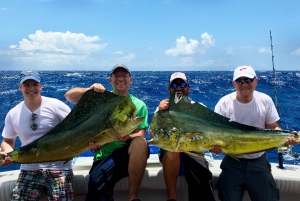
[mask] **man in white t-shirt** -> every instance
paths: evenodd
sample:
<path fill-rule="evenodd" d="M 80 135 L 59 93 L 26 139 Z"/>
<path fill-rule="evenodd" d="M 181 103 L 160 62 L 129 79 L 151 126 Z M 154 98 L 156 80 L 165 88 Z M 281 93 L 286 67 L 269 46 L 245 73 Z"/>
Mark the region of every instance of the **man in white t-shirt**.
<path fill-rule="evenodd" d="M 13 163 L 13 160 L 6 154 L 14 150 L 14 148 L 16 137 L 19 137 L 22 147 L 41 137 L 63 120 L 70 113 L 70 108 L 64 103 L 57 99 L 41 96 L 41 79 L 39 73 L 36 71 L 27 70 L 20 73 L 19 90 L 23 93 L 24 100 L 9 111 L 5 119 L 5 125 L 2 134 L 3 138 L 0 155 L 5 157 L 1 165 L 4 166 Z M 73 183 L 73 173 L 71 167 L 71 161 L 67 163 L 60 161 L 56 162 L 27 164 L 21 164 L 20 173 L 15 186 L 11 194 L 11 200 L 38 200 L 43 192 L 45 191 L 49 200 L 74 200 Z"/>
<path fill-rule="evenodd" d="M 274 179 L 271 173 L 271 167 L 266 157 L 265 152 L 256 152 L 258 153 L 246 154 L 237 156 L 238 160 L 237 160 L 227 155 L 226 154 L 221 164 L 222 171 L 219 177 L 218 184 L 218 191 L 220 200 L 225 201 L 242 201 L 245 188 L 248 192 L 252 201 L 275 201 L 279 200 L 279 192 Z M 256 127 L 268 129 L 281 130 L 277 122 L 280 119 L 275 106 L 271 98 L 265 94 L 254 90 L 259 82 L 255 72 L 251 66 L 240 66 L 235 69 L 232 83 L 236 90 L 236 91 L 229 94 L 221 98 L 215 107 L 215 112 L 227 117 L 232 121 Z M 298 142 L 293 138 L 289 138 L 286 142 L 287 145 L 297 144 Z M 211 152 L 219 153 L 222 151 L 219 147 L 215 147 Z"/>

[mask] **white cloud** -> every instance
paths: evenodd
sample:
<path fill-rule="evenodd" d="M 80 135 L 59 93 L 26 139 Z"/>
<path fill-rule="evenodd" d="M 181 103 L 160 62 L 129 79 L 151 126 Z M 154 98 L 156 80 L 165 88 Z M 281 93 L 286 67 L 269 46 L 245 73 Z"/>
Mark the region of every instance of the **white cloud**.
<path fill-rule="evenodd" d="M 271 54 L 272 52 L 271 53 L 271 48 L 265 47 L 261 47 L 258 52 L 264 54 Z"/>
<path fill-rule="evenodd" d="M 201 35 L 202 41 L 203 42 L 201 42 L 203 46 L 200 48 L 200 52 L 201 54 L 205 54 L 210 48 L 214 46 L 215 42 L 215 40 L 212 35 L 211 35 L 206 32 Z"/>
<path fill-rule="evenodd" d="M 113 54 L 119 55 L 123 55 L 123 52 L 122 51 L 118 51 Z"/>
<path fill-rule="evenodd" d="M 128 62 L 133 60 L 134 58 L 135 60 L 135 54 L 133 53 L 124 54 L 122 51 L 118 51 L 114 53 L 116 56 L 116 60 L 124 62 Z"/>
<path fill-rule="evenodd" d="M 69 31 L 65 32 L 43 32 L 42 30 L 38 30 L 33 34 L 28 35 L 28 38 L 23 38 L 19 43 L 19 45 L 9 45 L 10 51 L 6 51 L 11 55 L 13 61 L 19 63 L 16 65 L 25 66 L 37 66 L 40 68 L 58 68 L 61 66 L 82 66 L 87 65 L 91 66 L 94 65 L 99 64 L 99 59 L 95 57 L 91 58 L 92 55 L 105 48 L 109 44 L 107 43 L 99 44 L 100 36 L 87 36 L 82 33 L 72 33 Z"/>
<path fill-rule="evenodd" d="M 184 36 L 180 36 L 182 37 L 176 39 L 176 47 L 174 48 L 169 49 L 165 51 L 166 54 L 170 56 L 189 56 L 194 55 L 197 51 L 198 46 L 199 42 L 197 40 L 191 39 L 188 41 L 190 42 L 189 44 Z"/>
<path fill-rule="evenodd" d="M 189 44 L 188 42 L 184 36 L 180 36 L 182 37 L 176 39 L 176 47 L 166 50 L 165 52 L 167 55 L 176 57 L 179 56 L 184 57 L 188 56 L 192 56 L 196 54 L 198 52 L 200 52 L 200 54 L 204 54 L 208 51 L 207 50 L 214 46 L 215 42 L 215 40 L 212 35 L 211 35 L 206 32 L 201 35 L 202 40 L 201 42 L 202 46 L 200 48 L 198 47 L 199 43 L 197 40 L 193 39 L 189 39 Z"/>
<path fill-rule="evenodd" d="M 30 34 L 28 39 L 23 39 L 19 42 L 19 46 L 11 45 L 10 48 L 17 49 L 26 52 L 40 52 L 40 51 L 49 53 L 50 52 L 59 52 L 69 54 L 75 53 L 88 54 L 92 52 L 98 51 L 105 48 L 108 43 L 100 44 L 94 43 L 100 40 L 98 36 L 94 36 L 90 37 L 82 33 L 72 33 L 68 31 L 64 33 L 62 32 L 44 32 L 41 30 L 37 30 L 35 34 Z"/>
<path fill-rule="evenodd" d="M 296 56 L 300 56 L 300 48 L 298 48 L 298 49 L 292 52 L 291 54 Z"/>
<path fill-rule="evenodd" d="M 13 49 L 17 48 L 17 45 L 10 45 L 9 48 L 12 49 Z"/>
<path fill-rule="evenodd" d="M 233 55 L 234 55 L 233 49 L 228 49 L 230 50 L 227 50 L 226 54 Z"/>

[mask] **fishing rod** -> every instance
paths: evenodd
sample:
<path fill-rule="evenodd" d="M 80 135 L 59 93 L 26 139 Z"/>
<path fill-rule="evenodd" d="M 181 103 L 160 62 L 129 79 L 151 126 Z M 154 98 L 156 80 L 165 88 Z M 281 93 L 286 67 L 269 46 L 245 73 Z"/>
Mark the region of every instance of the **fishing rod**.
<path fill-rule="evenodd" d="M 277 92 L 276 77 L 276 73 L 274 65 L 274 61 L 273 48 L 272 39 L 271 30 L 270 32 L 271 49 L 272 57 L 272 61 L 273 73 L 274 83 L 273 81 L 274 87 L 274 102 L 276 109 L 279 115 L 278 105 L 277 96 Z M 284 169 L 283 164 L 283 151 L 289 151 L 285 148 L 279 148 L 278 151 L 278 160 L 279 166 L 277 166 L 278 168 L 283 169 Z M 279 120 L 278 123 L 279 125 Z"/>
<path fill-rule="evenodd" d="M 273 50 L 272 39 L 271 30 L 270 33 L 270 38 L 271 44 L 272 60 L 273 71 L 274 85 L 274 100 L 275 106 L 277 110 L 278 114 L 279 113 L 278 106 L 277 96 L 277 92 L 276 77 L 276 73 L 274 65 L 274 59 Z"/>

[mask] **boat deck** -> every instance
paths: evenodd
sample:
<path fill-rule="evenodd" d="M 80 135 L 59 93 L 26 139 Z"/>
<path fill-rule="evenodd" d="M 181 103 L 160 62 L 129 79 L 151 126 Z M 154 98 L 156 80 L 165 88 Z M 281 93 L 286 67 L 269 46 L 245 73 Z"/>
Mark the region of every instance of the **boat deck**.
<path fill-rule="evenodd" d="M 158 159 L 157 154 L 151 154 L 145 171 L 139 194 L 139 198 L 144 201 L 157 200 L 166 200 L 167 195 L 163 175 L 162 167 Z M 272 172 L 281 194 L 280 195 L 282 201 L 298 201 L 300 196 L 300 166 L 294 165 L 284 165 L 284 169 L 277 168 L 278 164 L 272 163 Z M 73 168 L 75 177 L 74 181 L 75 201 L 83 201 L 87 192 L 87 187 L 89 176 L 89 171 L 93 161 L 93 157 L 78 157 L 74 159 L 74 164 Z M 10 196 L 11 191 L 15 183 L 19 173 L 19 169 L 14 171 L 0 172 L 0 201 L 8 201 Z M 114 190 L 115 200 L 117 201 L 126 200 L 127 196 L 128 179 L 124 178 L 117 183 Z M 177 184 L 178 200 L 187 201 L 187 185 L 184 176 L 179 176 Z M 221 160 L 210 161 L 210 169 L 213 174 L 213 184 L 215 188 L 215 195 L 217 195 L 216 183 L 220 173 L 220 166 Z M 250 201 L 250 200 L 246 192 L 243 201 Z M 40 200 L 46 200 L 45 196 Z"/>

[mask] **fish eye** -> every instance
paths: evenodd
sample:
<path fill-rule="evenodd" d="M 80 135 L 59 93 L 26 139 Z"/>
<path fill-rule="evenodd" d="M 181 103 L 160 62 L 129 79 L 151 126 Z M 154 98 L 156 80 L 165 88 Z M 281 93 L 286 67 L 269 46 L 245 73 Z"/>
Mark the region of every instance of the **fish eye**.
<path fill-rule="evenodd" d="M 170 128 L 170 131 L 175 132 L 179 130 L 175 127 L 174 126 L 171 130 Z"/>

